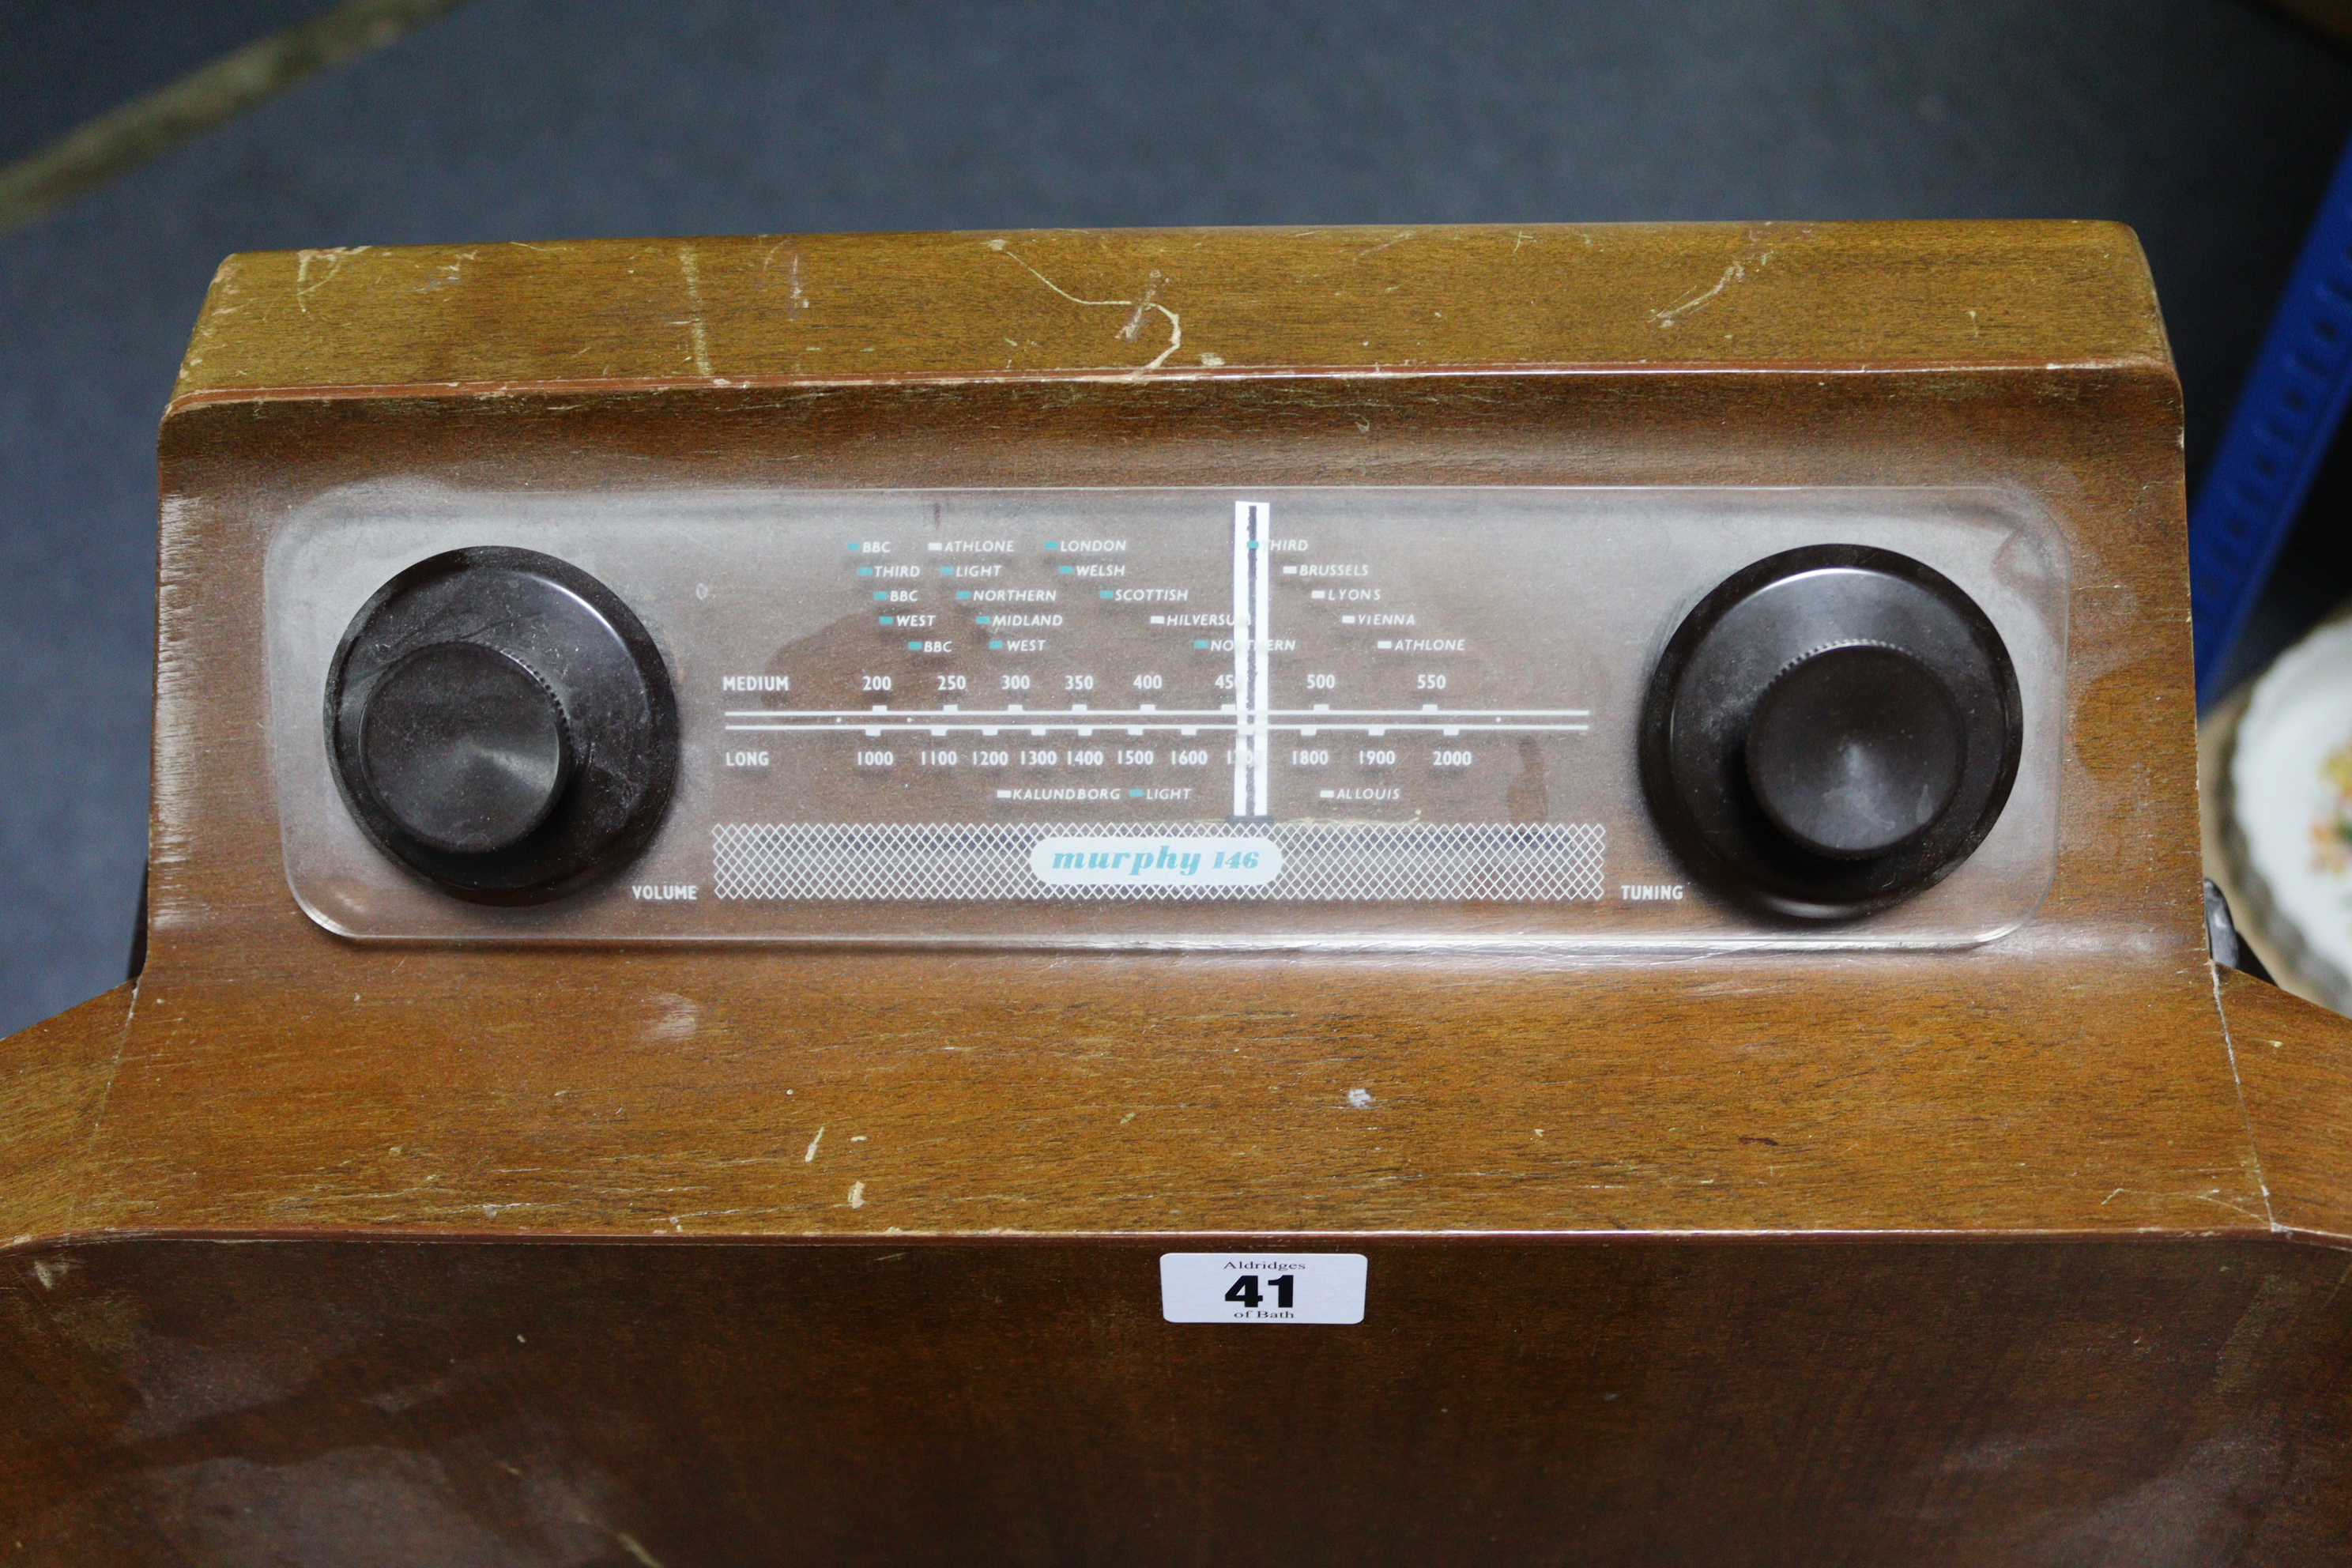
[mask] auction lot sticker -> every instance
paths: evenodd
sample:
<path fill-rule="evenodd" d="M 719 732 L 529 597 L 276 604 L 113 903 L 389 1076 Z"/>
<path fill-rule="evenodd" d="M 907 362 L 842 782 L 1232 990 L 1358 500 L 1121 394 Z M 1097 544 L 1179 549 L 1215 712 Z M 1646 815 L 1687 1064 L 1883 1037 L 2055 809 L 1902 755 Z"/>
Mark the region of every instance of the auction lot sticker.
<path fill-rule="evenodd" d="M 1364 1254 L 1282 1253 L 1166 1253 L 1160 1259 L 1163 1318 L 1172 1323 L 1358 1324 L 1364 1320 L 1368 1265 Z"/>

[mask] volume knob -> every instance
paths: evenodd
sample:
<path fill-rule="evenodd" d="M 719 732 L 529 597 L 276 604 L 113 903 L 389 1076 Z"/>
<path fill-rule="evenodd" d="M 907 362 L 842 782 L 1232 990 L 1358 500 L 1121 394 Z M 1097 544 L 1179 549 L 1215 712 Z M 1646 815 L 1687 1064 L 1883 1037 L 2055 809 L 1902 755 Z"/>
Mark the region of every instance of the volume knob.
<path fill-rule="evenodd" d="M 338 784 L 355 819 L 381 850 L 445 891 L 477 902 L 525 903 L 562 896 L 619 868 L 644 847 L 664 816 L 674 785 L 678 736 L 674 695 L 658 652 L 638 618 L 603 583 L 551 555 L 487 546 L 453 552 L 422 562 L 384 584 L 352 620 L 330 668 L 325 712 Z"/>
<path fill-rule="evenodd" d="M 575 763 L 561 701 L 538 676 L 509 653 L 480 643 L 452 641 L 426 645 L 407 654 L 384 671 L 367 698 L 360 727 L 360 760 L 367 789 L 410 838 L 451 854 L 488 855 L 520 844 L 542 824 L 568 788 Z"/>

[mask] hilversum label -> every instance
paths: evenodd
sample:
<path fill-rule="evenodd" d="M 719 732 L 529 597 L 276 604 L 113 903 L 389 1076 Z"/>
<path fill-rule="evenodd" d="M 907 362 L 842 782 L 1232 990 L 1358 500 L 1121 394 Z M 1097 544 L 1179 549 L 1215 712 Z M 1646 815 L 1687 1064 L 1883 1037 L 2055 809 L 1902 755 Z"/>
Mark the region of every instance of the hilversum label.
<path fill-rule="evenodd" d="M 1040 838 L 1030 853 L 1032 874 L 1048 884 L 1083 886 L 1118 885 L 1232 887 L 1266 885 L 1279 876 L 1284 862 L 1280 847 L 1270 839 L 1252 837 L 1144 837 L 1087 835 Z"/>
<path fill-rule="evenodd" d="M 1166 1253 L 1160 1259 L 1163 1316 L 1171 1323 L 1358 1324 L 1364 1320 L 1368 1265 L 1364 1254 L 1286 1253 Z"/>

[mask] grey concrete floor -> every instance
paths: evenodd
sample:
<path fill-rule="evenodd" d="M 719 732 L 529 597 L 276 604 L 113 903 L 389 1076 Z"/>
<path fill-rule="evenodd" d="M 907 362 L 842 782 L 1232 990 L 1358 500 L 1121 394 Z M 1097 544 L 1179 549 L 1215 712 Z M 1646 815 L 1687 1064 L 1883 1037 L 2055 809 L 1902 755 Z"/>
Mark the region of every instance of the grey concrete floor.
<path fill-rule="evenodd" d="M 1130 5 L 727 4 L 720 0 L 478 0 L 381 53 L 299 88 L 0 243 L 0 1027 L 20 1027 L 119 980 L 144 856 L 154 528 L 153 427 L 205 282 L 221 256 L 239 249 L 623 235 L 1076 225 L 2088 216 L 2133 223 L 2149 247 L 2188 388 L 2192 468 L 2210 447 L 2352 119 L 2352 62 L 2244 0 L 1463 0 L 1443 6 L 1380 0 L 1139 0 Z M 0 15 L 0 156 L 9 156 L 225 47 L 317 9 L 311 3 L 9 2 Z"/>

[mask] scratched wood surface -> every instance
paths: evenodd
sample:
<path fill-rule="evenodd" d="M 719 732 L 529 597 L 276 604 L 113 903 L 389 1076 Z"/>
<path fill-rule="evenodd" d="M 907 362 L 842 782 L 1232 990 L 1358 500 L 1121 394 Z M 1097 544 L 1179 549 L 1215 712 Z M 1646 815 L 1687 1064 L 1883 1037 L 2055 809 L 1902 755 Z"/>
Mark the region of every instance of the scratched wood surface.
<path fill-rule="evenodd" d="M 0 1320 L 15 1331 L 0 1369 L 0 1489 L 16 1561 L 40 1563 L 881 1564 L 1568 1563 L 1718 1568 L 2341 1563 L 2344 1468 L 2352 1457 L 2352 1319 L 2337 1308 L 2352 1258 L 2271 1240 L 1979 1243 L 1975 1246 L 1585 1241 L 1545 1246 L 1370 1242 L 1367 1321 L 1350 1329 L 1254 1331 L 1160 1321 L 1152 1246 L 813 1246 L 129 1242 L 0 1260 Z"/>
<path fill-rule="evenodd" d="M 90 1215 L 110 1224 L 460 1225 L 494 1230 L 915 1231 L 1321 1227 L 1495 1229 L 2193 1226 L 2266 1224 L 2201 950 L 2190 737 L 2178 601 L 2178 465 L 2169 375 L 2127 369 L 1779 378 L 1681 375 L 1454 378 L 1448 396 L 1410 379 L 759 390 L 197 405 L 171 421 L 152 952 L 129 1047 L 92 1156 Z M 1838 958 L 1745 957 L 1664 966 L 1488 958 L 1398 961 L 615 950 L 586 967 L 576 953 L 374 948 L 332 939 L 301 916 L 283 887 L 267 778 L 256 524 L 324 488 L 382 471 L 478 483 L 597 486 L 674 482 L 1318 481 L 2032 482 L 2064 499 L 2079 543 L 2061 866 L 2043 910 L 2016 935 L 1969 954 Z M 1802 395 L 1803 439 L 1759 453 L 1751 436 Z"/>
<path fill-rule="evenodd" d="M 0 1520 L 39 1517 L 55 1560 L 205 1561 L 218 1479 L 298 1539 L 295 1493 L 459 1488 L 462 1505 L 415 1539 L 482 1561 L 638 1561 L 553 1538 L 546 1488 L 496 1479 L 480 1422 L 540 1421 L 590 1515 L 733 1561 L 887 1509 L 845 1481 L 793 1526 L 778 1465 L 831 1473 L 757 1394 L 808 1346 L 825 1385 L 881 1403 L 838 1452 L 898 1456 L 927 1509 L 871 1525 L 874 1560 L 977 1529 L 1011 1562 L 1090 1554 L 1177 1562 L 1247 1510 L 1270 1518 L 1307 1495 L 1225 1468 L 1183 1426 L 1245 1375 L 1363 1436 L 1297 1479 L 1355 1474 L 1369 1559 L 1443 1555 L 1398 1512 L 1413 1498 L 1492 1498 L 1486 1513 L 1428 1515 L 1427 1529 L 1487 1530 L 1505 1557 L 1589 1542 L 1591 1561 L 2125 1562 L 2171 1518 L 2215 1561 L 2287 1562 L 2352 1512 L 2342 1486 L 2340 1258 L 2287 1237 L 2343 1236 L 2336 1124 L 2242 1096 L 2202 938 L 2176 384 L 2137 247 L 2111 225 L 1829 225 L 809 237 L 284 254 L 225 264 L 165 425 L 150 958 L 136 985 L 9 1044 L 0 1104 L 32 1109 L 0 1172 L 9 1352 L 65 1412 L 0 1467 Z M 1723 956 L 1698 961 L 367 947 L 328 936 L 288 896 L 269 785 L 260 564 L 271 520 L 329 488 L 385 476 L 479 487 L 1287 483 L 2004 484 L 2049 505 L 2073 550 L 2059 866 L 2049 899 L 2019 931 L 1966 953 Z M 1387 1261 L 1402 1305 L 1359 1363 L 1338 1340 L 1260 1349 L 1172 1338 L 1124 1274 L 1165 1236 L 1456 1237 Z M 1527 1394 L 1607 1380 L 1576 1357 L 1622 1336 L 1686 1350 L 1674 1398 L 1621 1429 Z M 506 1313 L 583 1335 L 460 1396 L 435 1392 L 404 1344 L 504 1342 Z M 1057 1495 L 976 1501 L 974 1452 L 1036 1423 L 1100 1448 L 1153 1433 L 1133 1464 L 1013 1445 Z M 865 1327 L 813 1327 L 902 1247 L 931 1283 Z M 722 1482 L 700 1536 L 651 1502 L 670 1463 Z M 1502 1304 L 1474 1333 L 1438 1310 L 1435 1281 L 1458 1258 Z M 1069 1500 L 1068 1475 L 1147 1494 L 1153 1537 Z M 311 1355 L 385 1315 L 397 1281 L 443 1318 Z M 1441 1465 L 1407 1431 L 1454 1432 L 1455 1409 L 1492 1420 Z M 2263 1168 L 2270 1142 L 2311 1174 L 2278 1213 Z M 185 1417 L 150 1415 L 201 1384 L 251 1393 Z M 1103 1383 L 1042 1384 L 1074 1333 Z M 971 1423 L 934 1442 L 907 1436 L 926 1400 Z M 564 1399 L 621 1413 L 600 1458 Z M 231 1325 L 226 1302 L 284 1297 L 293 1316 Z M 154 1235 L 277 1239 L 190 1254 Z M 700 1407 L 723 1454 L 664 1425 Z M 1746 1478 L 1709 1503 L 1693 1479 L 1712 1466 Z"/>
<path fill-rule="evenodd" d="M 2247 1111 L 2261 1156 L 2270 1208 L 2281 1227 L 2341 1241 L 2352 1238 L 2352 1021 L 2235 971 L 2221 971 L 2221 982 L 2234 1057 L 2243 1085 Z"/>
<path fill-rule="evenodd" d="M 82 1166 L 121 1047 L 130 1010 L 130 987 L 123 986 L 0 1042 L 0 1238 L 16 1243 L 70 1231 Z"/>
<path fill-rule="evenodd" d="M 292 389 L 683 383 L 772 378 L 1024 377 L 1141 372 L 1161 377 L 1318 367 L 1411 372 L 1508 365 L 1794 364 L 2169 363 L 2159 316 L 2131 232 L 2105 223 L 1637 225 L 1039 232 L 738 237 L 298 251 L 234 257 L 223 265 L 184 362 L 176 398 L 243 398 Z"/>
<path fill-rule="evenodd" d="M 2269 1224 L 2202 953 L 2179 521 L 2178 397 L 2144 271 L 2125 231 L 2095 224 L 1490 231 L 901 237 L 236 258 L 224 268 L 163 437 L 163 534 L 151 958 L 76 1177 L 76 1227 L 400 1227 L 518 1232 L 826 1234 L 1225 1230 L 2260 1229 Z M 1420 960 L 614 950 L 600 953 L 368 948 L 327 936 L 295 908 L 279 870 L 267 748 L 259 543 L 272 517 L 330 487 L 384 475 L 492 486 L 1360 482 L 2004 484 L 2060 512 L 2074 552 L 2061 862 L 2049 900 L 2021 931 L 1968 954 L 1729 957 L 1675 965 L 1486 957 Z M 1037 347 L 1047 370 L 1114 369 L 1140 347 L 1034 277 L 1042 258 L 1099 291 L 1113 273 L 1160 271 L 1169 311 L 1235 325 L 1217 374 L 1032 378 L 976 359 L 975 321 Z M 1427 323 L 1419 349 L 1471 370 L 1284 371 L 1342 359 L 1329 328 L 1370 310 Z M 861 338 L 887 370 L 790 381 L 788 352 Z M 662 384 L 672 324 L 692 308 L 713 375 Z M 1732 367 L 1668 363 L 1703 320 Z"/>

